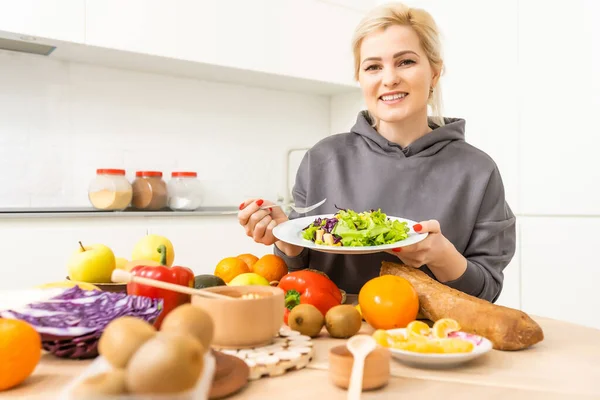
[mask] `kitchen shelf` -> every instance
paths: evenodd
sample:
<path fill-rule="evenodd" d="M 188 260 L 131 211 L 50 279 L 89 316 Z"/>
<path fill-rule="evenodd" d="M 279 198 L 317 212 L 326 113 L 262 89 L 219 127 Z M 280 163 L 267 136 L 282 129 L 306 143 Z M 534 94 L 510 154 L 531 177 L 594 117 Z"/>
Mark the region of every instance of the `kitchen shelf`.
<path fill-rule="evenodd" d="M 229 207 L 203 207 L 193 211 L 173 211 L 168 209 L 159 211 L 138 211 L 134 210 L 114 211 L 106 211 L 83 207 L 59 208 L 0 208 L 0 219 L 27 218 L 76 218 L 80 217 L 109 218 L 130 218 L 161 217 L 171 218 L 186 217 L 210 217 L 215 216 L 236 218 L 237 207 L 233 206 Z M 226 214 L 225 212 L 232 212 Z"/>

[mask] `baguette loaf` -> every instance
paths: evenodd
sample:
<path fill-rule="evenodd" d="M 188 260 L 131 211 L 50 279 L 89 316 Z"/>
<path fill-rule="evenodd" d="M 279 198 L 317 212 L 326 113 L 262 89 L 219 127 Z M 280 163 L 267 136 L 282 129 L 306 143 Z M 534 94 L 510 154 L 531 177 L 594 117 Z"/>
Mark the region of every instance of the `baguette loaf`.
<path fill-rule="evenodd" d="M 393 275 L 401 277 L 409 281 L 415 289 L 418 294 L 420 306 L 419 310 L 421 315 L 434 322 L 443 318 L 453 318 L 460 324 L 462 331 L 483 336 L 492 342 L 494 349 L 507 351 L 524 349 L 542 341 L 544 337 L 541 327 L 524 312 L 514 309 L 494 304 L 456 290 L 436 281 L 420 270 L 401 264 L 383 261 L 379 275 Z"/>

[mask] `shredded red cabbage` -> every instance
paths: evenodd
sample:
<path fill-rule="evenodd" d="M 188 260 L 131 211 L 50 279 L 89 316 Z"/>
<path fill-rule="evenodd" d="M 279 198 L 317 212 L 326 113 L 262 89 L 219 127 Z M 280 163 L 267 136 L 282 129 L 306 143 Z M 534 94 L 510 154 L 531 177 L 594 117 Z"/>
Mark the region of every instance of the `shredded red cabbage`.
<path fill-rule="evenodd" d="M 331 233 L 337 224 L 338 223 L 338 219 L 336 218 L 329 218 L 323 228 L 327 233 Z"/>
<path fill-rule="evenodd" d="M 305 231 L 312 226 L 319 227 L 320 227 L 327 233 L 331 233 L 337 224 L 339 219 L 335 218 L 316 218 L 313 222 L 301 230 Z"/>
<path fill-rule="evenodd" d="M 483 338 L 480 336 L 460 331 L 456 332 L 452 332 L 448 334 L 448 337 L 453 338 L 457 338 L 468 341 L 472 342 L 476 346 L 481 344 L 483 342 Z"/>
<path fill-rule="evenodd" d="M 65 356 L 72 358 L 88 358 L 97 356 L 97 342 L 106 326 L 114 319 L 124 316 L 132 316 L 140 318 L 148 322 L 153 322 L 159 316 L 163 309 L 163 300 L 139 296 L 135 296 L 119 293 L 83 290 L 75 286 L 47 300 L 32 303 L 20 309 L 1 311 L 0 317 L 24 320 L 30 324 L 41 334 L 43 347 L 47 350 L 60 357 Z"/>

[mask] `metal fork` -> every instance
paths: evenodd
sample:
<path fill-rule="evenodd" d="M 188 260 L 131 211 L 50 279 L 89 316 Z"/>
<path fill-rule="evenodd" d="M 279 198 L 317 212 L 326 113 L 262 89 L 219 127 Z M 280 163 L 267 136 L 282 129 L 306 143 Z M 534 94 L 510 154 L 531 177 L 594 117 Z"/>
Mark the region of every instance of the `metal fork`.
<path fill-rule="evenodd" d="M 319 207 L 326 202 L 326 198 L 314 204 L 307 207 L 298 207 L 292 202 L 284 204 L 279 203 L 281 204 L 267 205 L 262 207 L 259 209 L 263 210 L 275 207 L 279 207 L 283 208 L 288 206 L 298 213 L 301 214 L 307 213 Z"/>
<path fill-rule="evenodd" d="M 319 207 L 324 204 L 327 199 L 325 198 L 319 202 L 314 204 L 307 207 L 297 207 L 293 202 L 287 203 L 278 203 L 270 205 L 261 206 L 260 209 L 264 210 L 275 207 L 279 207 L 283 208 L 288 206 L 298 213 L 303 214 L 311 211 Z M 218 214 L 223 215 L 229 215 L 238 214 L 238 211 L 223 211 Z"/>

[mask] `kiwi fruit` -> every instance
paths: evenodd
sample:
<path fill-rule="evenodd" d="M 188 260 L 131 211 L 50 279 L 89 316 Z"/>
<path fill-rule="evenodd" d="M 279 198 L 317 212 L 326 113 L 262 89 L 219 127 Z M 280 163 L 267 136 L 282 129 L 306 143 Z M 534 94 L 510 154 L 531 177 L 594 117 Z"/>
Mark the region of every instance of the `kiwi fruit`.
<path fill-rule="evenodd" d="M 347 338 L 352 336 L 359 332 L 362 324 L 362 319 L 360 314 L 354 306 L 346 304 L 344 305 L 338 305 L 333 307 L 326 313 L 325 322 L 326 329 L 331 337 L 336 338 Z"/>
<path fill-rule="evenodd" d="M 315 337 L 319 335 L 325 322 L 325 320 L 322 314 L 314 305 L 308 304 L 300 304 L 293 308 L 288 316 L 288 326 L 293 330 L 299 331 L 300 333 L 311 337 Z"/>
<path fill-rule="evenodd" d="M 179 306 L 166 315 L 162 322 L 160 330 L 163 332 L 184 333 L 189 333 L 200 341 L 204 350 L 210 349 L 214 333 L 214 323 L 211 316 L 204 310 L 189 303 L 187 303 Z"/>
<path fill-rule="evenodd" d="M 176 393 L 191 390 L 197 383 L 204 369 L 204 350 L 199 340 L 186 333 L 158 332 L 153 338 L 145 342 L 133 356 L 127 366 L 126 373 L 126 385 L 128 392 L 136 394 L 153 394 Z"/>
<path fill-rule="evenodd" d="M 96 396 L 100 397 L 107 395 L 121 395 L 126 393 L 125 374 L 125 370 L 121 369 L 114 369 L 88 377 L 81 382 L 71 391 L 71 395 L 76 399 L 87 400 L 92 399 Z"/>
<path fill-rule="evenodd" d="M 106 327 L 100 338 L 98 345 L 98 351 L 114 368 L 125 368 L 130 359 L 140 346 L 153 337 L 157 332 L 154 326 L 142 319 L 129 316 L 124 316 L 111 321 Z"/>

